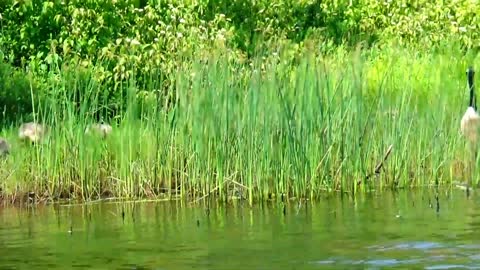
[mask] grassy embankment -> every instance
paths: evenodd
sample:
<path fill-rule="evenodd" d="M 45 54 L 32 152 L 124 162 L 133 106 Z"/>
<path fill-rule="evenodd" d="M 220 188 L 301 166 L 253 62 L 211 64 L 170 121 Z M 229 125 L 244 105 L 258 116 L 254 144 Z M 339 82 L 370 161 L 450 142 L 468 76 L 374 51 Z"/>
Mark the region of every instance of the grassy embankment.
<path fill-rule="evenodd" d="M 136 99 L 137 88 L 133 79 L 123 88 L 128 105 L 116 120 L 113 134 L 105 140 L 84 136 L 84 127 L 93 120 L 84 114 L 82 104 L 94 104 L 101 110 L 101 87 L 92 80 L 85 83 L 85 76 L 70 68 L 53 73 L 52 94 L 43 106 L 35 107 L 40 121 L 51 127 L 51 132 L 43 144 L 31 146 L 16 140 L 17 126 L 8 127 L 0 132 L 12 143 L 12 153 L 0 166 L 0 185 L 3 198 L 9 201 L 24 199 L 27 192 L 34 192 L 36 197 L 54 200 L 65 198 L 88 200 L 104 197 L 130 198 L 187 197 L 194 200 L 213 194 L 223 201 L 236 195 L 252 201 L 278 197 L 283 194 L 289 197 L 315 198 L 326 191 L 356 192 L 373 189 L 417 187 L 431 185 L 450 185 L 452 181 L 466 181 L 472 178 L 468 169 L 471 157 L 459 132 L 459 121 L 467 105 L 465 68 L 475 61 L 473 56 L 450 50 L 450 54 L 419 54 L 408 50 L 392 49 L 347 52 L 341 49 L 326 58 L 313 54 L 314 49 L 306 49 L 305 54 L 294 57 L 281 53 L 260 59 L 251 65 L 230 61 L 226 55 L 214 52 L 207 58 L 198 57 L 177 67 L 174 83 L 168 87 L 173 97 L 163 109 L 155 105 L 166 100 L 153 96 L 140 106 Z M 75 107 L 64 91 L 65 87 L 77 87 L 84 93 Z M 391 153 L 375 176 L 375 169 L 381 162 L 389 146 L 393 146 Z M 156 78 L 150 78 L 150 87 L 158 87 Z"/>

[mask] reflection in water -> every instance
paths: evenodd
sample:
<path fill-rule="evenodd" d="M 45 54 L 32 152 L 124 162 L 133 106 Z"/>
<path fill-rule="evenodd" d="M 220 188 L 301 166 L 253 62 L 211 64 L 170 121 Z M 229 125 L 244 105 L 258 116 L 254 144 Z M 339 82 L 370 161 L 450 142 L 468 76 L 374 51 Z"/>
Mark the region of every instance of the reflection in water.
<path fill-rule="evenodd" d="M 246 203 L 238 203 L 234 206 L 211 204 L 208 212 L 204 205 L 193 206 L 185 202 L 133 203 L 107 203 L 77 206 L 40 206 L 32 208 L 0 208 L 0 269 L 26 268 L 51 269 L 85 268 L 92 269 L 338 269 L 362 268 L 377 269 L 389 267 L 435 269 L 447 269 L 454 268 L 477 269 L 480 265 L 480 239 L 475 234 L 480 230 L 478 200 L 474 195 L 467 199 L 462 192 L 445 192 L 439 195 L 440 213 L 436 213 L 435 197 L 432 192 L 408 192 L 361 195 L 355 199 L 336 196 L 326 197 L 318 202 L 305 204 L 291 201 L 284 216 L 282 204 L 272 203 L 263 203 L 250 208 Z"/>

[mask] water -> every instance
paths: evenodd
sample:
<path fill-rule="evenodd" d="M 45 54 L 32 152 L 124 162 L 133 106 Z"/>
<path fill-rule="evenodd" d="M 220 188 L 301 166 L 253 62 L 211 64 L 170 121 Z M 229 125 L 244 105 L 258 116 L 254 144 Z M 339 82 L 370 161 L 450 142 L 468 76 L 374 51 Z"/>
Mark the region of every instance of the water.
<path fill-rule="evenodd" d="M 172 203 L 161 202 L 128 204 L 108 203 L 79 206 L 40 206 L 33 208 L 0 208 L 0 269 L 201 269 L 382 269 L 386 268 L 409 269 L 480 269 L 480 213 L 479 200 L 474 191 L 468 199 L 462 191 L 442 192 L 439 198 L 440 207 L 438 213 L 433 191 L 409 191 L 360 196 L 355 200 L 337 197 L 325 198 L 318 202 L 308 205 L 291 202 L 284 216 L 282 203 L 271 203 L 250 208 L 238 202 L 233 206 L 211 205 L 208 217 L 204 205 L 196 206 L 178 202 Z"/>

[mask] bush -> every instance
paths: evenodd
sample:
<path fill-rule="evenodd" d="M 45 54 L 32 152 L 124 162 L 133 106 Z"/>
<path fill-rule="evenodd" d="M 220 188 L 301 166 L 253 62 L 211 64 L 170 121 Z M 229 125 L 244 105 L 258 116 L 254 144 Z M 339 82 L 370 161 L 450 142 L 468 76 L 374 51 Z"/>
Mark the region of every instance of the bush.
<path fill-rule="evenodd" d="M 1 27 L 0 46 L 4 60 L 16 67 L 27 68 L 37 82 L 45 86 L 39 87 L 41 96 L 52 96 L 46 79 L 66 66 L 85 68 L 105 93 L 103 101 L 116 110 L 120 110 L 126 83 L 133 79 L 141 96 L 170 95 L 172 87 L 175 83 L 175 73 L 178 67 L 191 63 L 193 58 L 201 58 L 208 62 L 211 49 L 220 49 L 233 61 L 251 61 L 259 55 L 269 57 L 285 44 L 293 44 L 291 54 L 304 45 L 313 44 L 320 52 L 328 53 L 340 46 L 348 48 L 360 42 L 379 48 L 393 44 L 428 51 L 452 42 L 466 49 L 474 48 L 478 44 L 480 21 L 476 16 L 480 11 L 480 7 L 472 1 L 464 0 L 452 2 L 369 0 L 344 1 L 324 0 L 304 0 L 300 1 L 266 0 L 251 1 L 237 0 L 216 0 L 190 1 L 167 0 L 145 1 L 72 0 L 65 3 L 58 1 L 7 0 L 0 2 Z M 11 113 L 19 111 L 18 106 L 30 111 L 24 90 L 15 90 L 16 104 L 0 104 Z M 4 102 L 13 102 L 12 98 L 2 97 Z M 19 83 L 18 89 L 24 87 Z"/>
<path fill-rule="evenodd" d="M 24 72 L 17 70 L 7 63 L 3 62 L 0 62 L 0 124 L 6 124 L 20 118 L 31 119 L 33 110 L 32 105 L 31 93 L 37 92 L 37 87 L 26 77 Z"/>

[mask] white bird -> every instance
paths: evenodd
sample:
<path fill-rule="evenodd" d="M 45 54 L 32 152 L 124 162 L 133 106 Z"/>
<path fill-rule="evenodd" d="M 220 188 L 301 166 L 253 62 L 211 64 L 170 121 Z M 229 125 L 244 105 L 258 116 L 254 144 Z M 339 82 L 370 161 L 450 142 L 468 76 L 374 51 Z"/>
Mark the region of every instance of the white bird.
<path fill-rule="evenodd" d="M 46 134 L 47 131 L 46 126 L 33 122 L 28 122 L 30 123 L 25 123 L 20 126 L 19 131 L 19 138 L 22 140 L 29 139 L 32 143 L 36 143 L 43 139 L 43 138 Z"/>
<path fill-rule="evenodd" d="M 472 67 L 469 67 L 466 71 L 470 97 L 469 101 L 469 105 L 466 111 L 461 120 L 461 132 L 463 136 L 465 136 L 468 141 L 472 143 L 475 148 L 478 140 L 478 135 L 480 124 L 480 116 L 477 112 L 476 103 L 475 91 L 474 86 L 474 75 L 475 73 Z"/>

